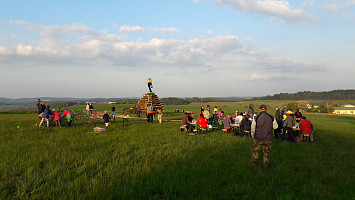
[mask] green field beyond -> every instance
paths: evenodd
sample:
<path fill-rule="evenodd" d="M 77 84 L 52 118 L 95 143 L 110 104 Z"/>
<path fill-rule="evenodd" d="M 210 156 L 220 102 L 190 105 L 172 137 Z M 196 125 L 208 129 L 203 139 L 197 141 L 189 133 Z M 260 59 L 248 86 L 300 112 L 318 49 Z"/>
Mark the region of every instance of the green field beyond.
<path fill-rule="evenodd" d="M 314 135 L 315 143 L 304 142 L 300 143 L 281 142 L 277 139 L 273 139 L 270 167 L 264 170 L 259 162 L 259 166 L 250 166 L 252 139 L 245 137 L 236 137 L 230 134 L 224 134 L 219 130 L 202 135 L 191 136 L 178 130 L 181 122 L 173 121 L 147 124 L 143 119 L 131 119 L 123 126 L 121 118 L 117 118 L 115 123 L 111 124 L 105 133 L 93 132 L 94 125 L 84 126 L 85 121 L 74 122 L 72 128 L 39 128 L 34 125 L 39 122 L 36 112 L 12 112 L 0 114 L 0 199 L 355 199 L 355 161 L 354 157 L 355 137 L 355 117 L 313 114 L 305 114 L 311 120 L 315 128 Z M 182 113 L 175 113 L 174 109 L 186 110 L 199 112 L 200 106 L 166 106 L 163 120 L 182 119 Z M 232 114 L 237 110 L 246 112 L 248 103 L 217 103 L 222 110 Z M 101 111 L 110 110 L 110 105 L 99 105 L 94 108 Z M 96 119 L 92 121 L 96 126 L 104 127 L 103 119 Z M 124 105 L 120 105 L 115 108 L 121 112 Z M 85 107 L 74 107 L 78 112 Z M 277 101 L 269 102 L 278 105 Z"/>

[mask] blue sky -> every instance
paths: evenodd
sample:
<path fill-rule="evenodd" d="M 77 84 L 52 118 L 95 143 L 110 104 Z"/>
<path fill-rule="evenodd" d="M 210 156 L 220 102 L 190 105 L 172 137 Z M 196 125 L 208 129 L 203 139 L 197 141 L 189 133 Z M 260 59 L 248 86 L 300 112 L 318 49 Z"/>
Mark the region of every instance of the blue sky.
<path fill-rule="evenodd" d="M 284 92 L 311 91 L 327 91 L 335 89 L 353 89 L 355 84 L 355 0 L 295 0 L 176 0 L 80 1 L 0 0 L 0 96 L 13 98 L 50 96 L 55 97 L 139 97 L 148 92 L 146 81 L 150 76 L 153 81 L 153 90 L 159 97 L 193 97 L 261 96 Z"/>

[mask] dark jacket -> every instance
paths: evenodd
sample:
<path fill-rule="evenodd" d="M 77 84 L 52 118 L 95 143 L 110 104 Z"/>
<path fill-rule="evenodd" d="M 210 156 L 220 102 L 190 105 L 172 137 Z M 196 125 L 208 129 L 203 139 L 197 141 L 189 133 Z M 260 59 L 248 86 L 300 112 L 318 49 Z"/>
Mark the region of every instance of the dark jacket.
<path fill-rule="evenodd" d="M 103 115 L 104 122 L 107 123 L 109 122 L 110 118 L 108 114 L 107 113 Z"/>
<path fill-rule="evenodd" d="M 182 125 L 187 125 L 189 123 L 188 119 L 188 115 L 186 114 L 184 114 L 182 120 Z"/>
<path fill-rule="evenodd" d="M 249 131 L 251 130 L 251 126 L 252 122 L 246 117 L 244 117 L 240 123 L 240 125 L 241 129 L 245 131 Z"/>
<path fill-rule="evenodd" d="M 293 116 L 289 115 L 288 115 L 285 120 L 283 126 L 284 127 L 293 128 L 295 126 L 296 122 L 295 118 Z"/>
<path fill-rule="evenodd" d="M 272 135 L 274 127 L 275 128 L 277 128 L 277 124 L 275 119 L 274 121 L 274 117 L 270 115 L 265 111 L 258 114 L 255 119 L 255 130 L 254 137 L 256 140 L 271 141 L 272 139 Z"/>
<path fill-rule="evenodd" d="M 53 115 L 52 111 L 50 110 L 46 110 L 48 109 L 44 110 L 43 115 L 42 113 L 42 118 L 46 118 L 49 119 L 49 115 Z"/>
<path fill-rule="evenodd" d="M 110 110 L 115 111 L 115 107 L 114 106 L 110 108 L 112 109 Z"/>

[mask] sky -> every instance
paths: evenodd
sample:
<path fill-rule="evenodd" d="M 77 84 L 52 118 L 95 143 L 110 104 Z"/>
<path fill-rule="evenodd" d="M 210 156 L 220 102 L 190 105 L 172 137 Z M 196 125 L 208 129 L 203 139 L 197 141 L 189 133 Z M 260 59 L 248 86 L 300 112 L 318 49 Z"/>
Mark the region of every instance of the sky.
<path fill-rule="evenodd" d="M 355 0 L 154 0 L 59 0 L 48 1 L 44 0 L 0 0 L 0 97 L 13 98 L 46 97 L 113 97 L 118 98 L 139 97 L 148 92 L 147 79 L 151 78 L 153 82 L 153 91 L 160 97 L 231 97 L 260 96 L 303 91 L 328 91 L 336 89 L 355 89 Z"/>

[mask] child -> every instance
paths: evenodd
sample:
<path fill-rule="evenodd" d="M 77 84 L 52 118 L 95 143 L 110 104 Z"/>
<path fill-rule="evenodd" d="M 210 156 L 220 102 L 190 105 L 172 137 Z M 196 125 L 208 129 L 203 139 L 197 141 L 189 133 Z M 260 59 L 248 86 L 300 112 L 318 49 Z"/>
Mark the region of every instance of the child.
<path fill-rule="evenodd" d="M 163 114 L 161 110 L 159 108 L 157 111 L 158 116 L 158 120 L 161 125 L 162 122 L 162 116 Z"/>
<path fill-rule="evenodd" d="M 72 114 L 66 107 L 62 117 L 66 116 L 67 122 L 67 127 L 71 127 L 72 118 Z"/>
<path fill-rule="evenodd" d="M 105 111 L 103 116 L 104 122 L 106 126 L 106 129 L 109 125 L 110 117 L 107 113 L 107 111 Z"/>
<path fill-rule="evenodd" d="M 55 123 L 56 126 L 59 127 L 57 126 L 61 127 L 60 123 L 59 119 L 60 121 L 60 116 L 58 112 L 54 109 L 53 110 L 53 119 Z"/>
<path fill-rule="evenodd" d="M 39 126 L 40 128 L 42 124 L 45 120 L 47 123 L 47 127 L 49 127 L 49 115 L 53 115 L 52 111 L 50 110 L 50 106 L 47 106 L 43 113 L 42 114 L 42 118 Z"/>

